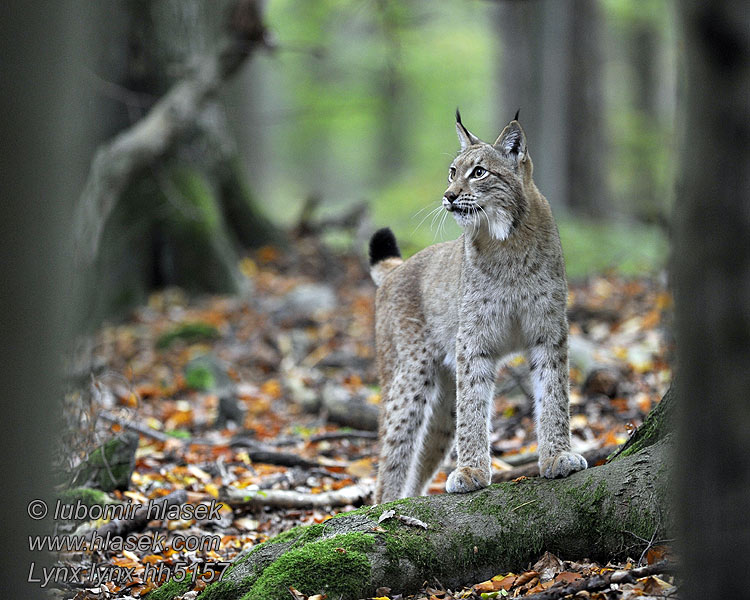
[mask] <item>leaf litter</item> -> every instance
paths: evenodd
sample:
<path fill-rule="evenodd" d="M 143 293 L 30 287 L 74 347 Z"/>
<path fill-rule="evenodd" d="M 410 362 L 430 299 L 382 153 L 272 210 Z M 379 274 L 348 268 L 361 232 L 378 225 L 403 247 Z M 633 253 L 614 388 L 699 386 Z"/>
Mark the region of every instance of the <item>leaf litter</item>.
<path fill-rule="evenodd" d="M 57 589 L 58 597 L 80 600 L 141 597 L 165 582 L 169 576 L 145 579 L 149 565 L 187 564 L 190 572 L 203 573 L 202 566 L 231 561 L 241 553 L 296 525 L 317 523 L 369 501 L 377 470 L 377 441 L 367 422 L 355 428 L 338 425 L 321 400 L 325 395 L 359 399 L 362 406 L 376 409 L 380 399 L 374 360 L 374 288 L 359 257 L 350 254 L 338 255 L 335 273 L 305 269 L 304 250 L 264 248 L 243 259 L 241 267 L 253 291 L 248 297 L 190 297 L 175 288 L 154 294 L 125 321 L 104 326 L 82 342 L 71 362 L 71 386 L 63 402 L 64 427 L 58 457 L 61 472 L 71 473 L 97 445 L 125 429 L 136 430 L 140 437 L 130 489 L 109 494 L 115 502 L 143 502 L 185 489 L 192 504 L 223 501 L 218 519 L 151 522 L 138 536 L 188 535 L 219 540 L 212 549 L 151 551 L 83 551 L 58 554 L 58 565 L 89 566 L 102 564 L 132 568 L 135 575 L 128 584 L 83 585 Z M 671 299 L 661 279 L 625 279 L 610 274 L 570 285 L 571 424 L 574 449 L 582 453 L 622 443 L 663 395 L 671 379 Z M 494 469 L 511 473 L 535 459 L 536 446 L 527 366 L 522 357 L 512 357 L 499 368 L 492 439 Z M 629 565 L 565 561 L 546 553 L 524 573 L 508 573 L 452 591 L 433 581 L 414 596 L 393 595 L 383 587 L 379 599 L 519 598 Z M 602 590 L 579 592 L 577 599 L 675 597 L 671 580 L 653 575 Z M 343 489 L 342 504 L 311 508 L 304 505 L 312 496 L 329 493 L 334 501 Z M 442 493 L 450 464 L 445 464 L 429 487 L 429 493 Z M 280 491 L 301 499 L 300 506 L 275 505 Z M 60 523 L 60 531 L 90 529 L 102 523 Z M 398 518 L 415 527 L 427 527 L 422 521 L 387 511 L 382 518 Z M 661 561 L 668 549 L 656 546 L 645 556 L 649 563 Z M 207 585 L 198 575 L 191 592 L 199 592 Z M 295 590 L 292 595 L 308 600 L 316 598 Z M 254 502 L 227 501 L 237 497 L 254 498 Z M 364 494 L 345 494 L 359 485 Z"/>

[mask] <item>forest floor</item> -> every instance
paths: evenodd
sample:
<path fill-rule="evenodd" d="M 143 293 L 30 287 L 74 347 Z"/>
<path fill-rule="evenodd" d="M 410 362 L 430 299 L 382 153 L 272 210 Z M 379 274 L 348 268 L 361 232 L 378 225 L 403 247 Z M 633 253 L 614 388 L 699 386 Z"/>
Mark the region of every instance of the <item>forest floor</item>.
<path fill-rule="evenodd" d="M 108 493 L 112 500 L 144 504 L 176 490 L 186 490 L 188 503 L 219 506 L 218 512 L 201 521 L 189 518 L 152 521 L 133 535 L 153 540 L 162 533 L 167 541 L 163 547 L 61 551 L 57 565 L 83 568 L 90 574 L 104 566 L 123 567 L 129 578 L 64 586 L 50 592 L 53 597 L 80 600 L 142 597 L 174 575 L 193 579 L 192 599 L 228 562 L 267 539 L 300 524 L 321 523 L 333 515 L 370 501 L 377 465 L 377 442 L 372 428 L 380 399 L 374 362 L 373 328 L 374 288 L 358 256 L 334 254 L 303 239 L 292 252 L 266 247 L 245 258 L 240 266 L 251 290 L 243 297 L 188 297 L 177 289 L 157 293 L 125 321 L 103 327 L 82 344 L 71 368 L 75 374 L 63 406 L 66 427 L 59 454 L 61 472 L 74 473 L 97 446 L 124 430 L 140 431 L 134 470 L 128 489 Z M 661 277 L 623 278 L 611 273 L 571 284 L 569 297 L 571 376 L 571 424 L 574 450 L 592 455 L 624 442 L 666 390 L 671 380 L 671 300 Z M 466 581 L 463 590 L 445 590 L 439 581 L 427 579 L 421 591 L 410 598 L 429 599 L 517 597 L 544 591 L 559 582 L 571 582 L 616 569 L 654 563 L 664 557 L 668 547 L 653 539 L 648 552 L 620 563 L 600 564 L 544 554 L 523 573 L 502 573 L 487 582 Z M 525 361 L 511 356 L 499 369 L 492 437 L 493 465 L 498 480 L 533 474 L 535 436 Z M 576 598 L 677 597 L 671 577 L 651 575 L 623 583 L 580 591 Z M 103 521 L 58 522 L 58 531 L 86 533 L 102 525 Z M 430 485 L 429 494 L 443 493 L 449 460 Z M 290 590 L 290 598 L 322 600 L 319 590 Z M 201 548 L 187 550 L 174 543 L 180 535 L 201 542 Z M 355 402 L 359 408 L 348 419 L 335 409 L 342 402 Z M 407 598 L 383 588 L 377 591 L 380 598 Z M 325 493 L 329 504 L 311 507 L 312 499 Z M 164 567 L 159 576 L 150 576 L 155 567 Z"/>

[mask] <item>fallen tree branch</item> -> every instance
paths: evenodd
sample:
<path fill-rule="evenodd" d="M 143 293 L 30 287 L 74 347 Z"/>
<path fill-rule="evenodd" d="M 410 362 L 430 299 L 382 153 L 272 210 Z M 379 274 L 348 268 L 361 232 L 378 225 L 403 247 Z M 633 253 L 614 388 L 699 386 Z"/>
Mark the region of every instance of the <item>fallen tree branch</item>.
<path fill-rule="evenodd" d="M 266 44 L 266 32 L 261 19 L 260 10 L 257 0 L 238 0 L 234 7 L 229 27 L 231 34 L 214 54 L 207 56 L 184 78 L 175 83 L 144 117 L 97 149 L 75 215 L 75 256 L 79 267 L 90 265 L 96 258 L 103 229 L 124 190 L 135 174 L 165 155 L 179 137 L 194 125 L 207 100 L 215 95 L 222 83 L 235 73 L 256 46 Z"/>
<path fill-rule="evenodd" d="M 368 439 L 375 440 L 378 436 L 377 432 L 360 430 L 350 430 L 348 431 L 341 431 L 325 432 L 320 434 L 316 434 L 309 437 L 309 442 L 314 442 L 329 441 L 347 439 Z"/>
<path fill-rule="evenodd" d="M 371 485 L 359 484 L 316 494 L 288 490 L 275 490 L 251 491 L 240 489 L 227 488 L 222 491 L 221 500 L 234 507 L 239 507 L 255 509 L 270 506 L 278 508 L 321 508 L 351 505 L 362 505 L 374 490 Z"/>
<path fill-rule="evenodd" d="M 544 591 L 524 596 L 524 600 L 558 600 L 582 591 L 592 592 L 608 588 L 611 584 L 632 583 L 637 579 L 657 574 L 674 573 L 674 565 L 665 560 L 653 564 L 626 570 L 607 571 L 601 574 L 577 580 L 564 586 L 554 586 Z"/>
<path fill-rule="evenodd" d="M 149 522 L 149 505 L 147 504 L 138 509 L 130 519 L 115 519 L 105 524 L 97 530 L 97 534 L 102 537 L 111 536 L 125 536 L 129 533 L 143 530 Z M 153 501 L 152 506 L 178 506 L 187 502 L 187 494 L 185 490 L 177 490 L 163 497 Z"/>
<path fill-rule="evenodd" d="M 118 417 L 107 412 L 101 411 L 98 416 L 108 422 L 119 425 L 124 428 L 161 442 L 177 439 L 162 432 L 154 429 L 144 424 L 134 421 L 132 421 Z"/>

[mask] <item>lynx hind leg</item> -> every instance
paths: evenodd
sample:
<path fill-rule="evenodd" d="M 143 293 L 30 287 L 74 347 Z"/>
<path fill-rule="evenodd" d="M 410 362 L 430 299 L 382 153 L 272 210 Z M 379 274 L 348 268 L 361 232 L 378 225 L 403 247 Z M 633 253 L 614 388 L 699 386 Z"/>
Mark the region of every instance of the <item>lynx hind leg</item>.
<path fill-rule="evenodd" d="M 543 339 L 529 350 L 529 360 L 535 400 L 535 416 L 539 446 L 539 462 L 540 474 L 546 478 L 566 477 L 573 473 L 587 468 L 587 462 L 584 457 L 571 451 L 570 444 L 567 345 L 566 335 L 561 334 L 555 344 Z"/>
<path fill-rule="evenodd" d="M 411 495 L 423 495 L 425 488 L 430 482 L 443 461 L 452 444 L 455 433 L 455 383 L 451 375 L 443 371 L 439 377 L 439 389 L 437 389 L 432 410 L 427 410 L 427 421 L 424 427 L 424 433 L 421 437 L 421 446 L 418 454 L 419 458 L 413 478 L 413 490 Z"/>
<path fill-rule="evenodd" d="M 418 467 L 419 435 L 422 431 L 428 404 L 432 404 L 439 391 L 439 384 L 434 372 L 426 366 L 427 360 L 420 357 L 401 362 L 393 379 L 385 389 L 384 394 L 380 427 L 380 442 L 381 446 L 375 500 L 377 504 L 413 495 L 415 486 L 409 482 L 410 476 Z"/>

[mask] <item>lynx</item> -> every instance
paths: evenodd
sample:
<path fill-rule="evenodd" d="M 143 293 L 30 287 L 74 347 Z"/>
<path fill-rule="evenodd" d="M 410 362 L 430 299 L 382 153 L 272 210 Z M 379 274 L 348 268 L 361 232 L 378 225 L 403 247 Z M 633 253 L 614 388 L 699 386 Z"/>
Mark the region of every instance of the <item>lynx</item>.
<path fill-rule="evenodd" d="M 371 275 L 376 284 L 376 349 L 383 398 L 380 425 L 381 450 L 375 499 L 377 503 L 421 494 L 444 459 L 455 437 L 458 465 L 446 480 L 447 493 L 469 492 L 488 486 L 491 480 L 489 429 L 496 374 L 500 359 L 513 352 L 524 351 L 532 378 L 540 471 L 545 478 L 564 477 L 587 467 L 586 459 L 570 450 L 566 303 L 567 285 L 559 235 L 549 205 L 532 180 L 532 166 L 524 132 L 515 116 L 492 145 L 482 141 L 466 129 L 457 110 L 455 123 L 461 150 L 450 166 L 447 186 L 441 206 L 452 214 L 464 231 L 457 240 L 432 245 L 403 261 L 391 229 L 377 230 L 370 242 Z"/>

